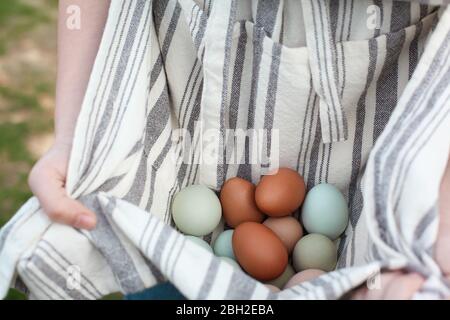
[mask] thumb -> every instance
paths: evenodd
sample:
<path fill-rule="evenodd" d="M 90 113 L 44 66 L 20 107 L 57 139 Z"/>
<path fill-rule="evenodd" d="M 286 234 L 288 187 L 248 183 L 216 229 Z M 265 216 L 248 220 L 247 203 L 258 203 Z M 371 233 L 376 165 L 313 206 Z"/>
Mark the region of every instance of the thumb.
<path fill-rule="evenodd" d="M 72 199 L 68 196 L 64 187 L 64 182 L 56 172 L 52 170 L 37 170 L 32 174 L 30 181 L 30 186 L 33 192 L 37 197 L 42 207 L 51 220 L 57 222 L 73 226 L 74 227 L 82 229 L 93 229 L 96 224 L 96 217 L 94 213 L 78 201 Z"/>

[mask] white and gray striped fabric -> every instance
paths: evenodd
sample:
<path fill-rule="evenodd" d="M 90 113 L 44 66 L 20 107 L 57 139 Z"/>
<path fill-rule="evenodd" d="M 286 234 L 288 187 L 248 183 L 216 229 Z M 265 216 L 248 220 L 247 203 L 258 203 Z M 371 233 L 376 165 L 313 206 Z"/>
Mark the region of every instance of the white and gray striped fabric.
<path fill-rule="evenodd" d="M 94 231 L 88 232 L 51 222 L 42 211 L 36 198 L 30 199 L 0 232 L 0 296 L 4 296 L 12 283 L 25 288 L 37 299 L 95 299 L 112 292 L 135 293 L 167 278 L 189 299 L 338 299 L 373 276 L 382 268 L 415 270 L 428 279 L 414 298 L 438 298 L 450 296 L 450 289 L 433 257 L 433 248 L 437 233 L 439 185 L 450 150 L 450 12 L 447 1 L 292 0 L 204 1 L 182 0 L 112 0 L 106 27 L 77 124 L 68 173 L 67 191 L 96 212 L 99 223 Z M 189 241 L 176 230 L 171 219 L 170 204 L 175 192 L 189 184 L 200 183 L 217 190 L 228 177 L 241 176 L 256 183 L 268 168 L 277 165 L 294 168 L 304 176 L 308 189 L 321 182 L 328 182 L 337 186 L 346 196 L 351 213 L 349 226 L 339 242 L 338 270 L 279 293 L 272 293 L 263 285 Z M 220 132 L 219 158 L 223 159 L 229 146 L 223 133 L 228 129 L 266 129 L 270 158 L 268 162 L 235 164 L 222 161 L 200 162 L 199 156 L 209 152 L 196 134 L 199 123 L 203 130 L 212 128 Z M 172 132 L 181 128 L 193 135 L 193 151 L 187 156 L 180 142 L 173 139 Z M 368 28 L 370 10 L 377 13 L 376 28 Z M 224 227 L 224 223 L 205 239 L 211 242 Z M 72 284 L 74 270 L 81 273 L 78 287 Z M 247 160 L 251 152 L 247 144 L 244 154 Z"/>

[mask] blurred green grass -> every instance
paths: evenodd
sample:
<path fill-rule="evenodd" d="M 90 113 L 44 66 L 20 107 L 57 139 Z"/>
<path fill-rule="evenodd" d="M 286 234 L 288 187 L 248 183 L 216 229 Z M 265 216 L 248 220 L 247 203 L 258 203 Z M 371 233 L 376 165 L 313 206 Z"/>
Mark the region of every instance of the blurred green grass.
<path fill-rule="evenodd" d="M 53 109 L 56 62 L 56 32 L 57 0 L 1 0 L 0 5 L 0 227 L 4 225 L 20 207 L 31 195 L 27 182 L 28 173 L 34 163 L 43 152 L 53 129 Z M 11 290 L 7 299 L 23 299 L 24 295 L 15 290 Z"/>

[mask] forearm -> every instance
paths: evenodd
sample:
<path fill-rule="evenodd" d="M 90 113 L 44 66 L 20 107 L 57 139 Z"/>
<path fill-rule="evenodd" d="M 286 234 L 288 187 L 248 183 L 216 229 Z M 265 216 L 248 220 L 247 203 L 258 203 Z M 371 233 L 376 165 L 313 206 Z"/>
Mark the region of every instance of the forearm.
<path fill-rule="evenodd" d="M 89 78 L 95 59 L 103 32 L 106 21 L 110 0 L 60 0 L 59 5 L 58 28 L 58 67 L 56 91 L 55 132 L 55 144 L 71 145 L 76 122 L 85 93 Z M 69 29 L 66 24 L 69 16 L 66 9 L 72 5 L 77 5 L 80 9 L 80 29 Z"/>

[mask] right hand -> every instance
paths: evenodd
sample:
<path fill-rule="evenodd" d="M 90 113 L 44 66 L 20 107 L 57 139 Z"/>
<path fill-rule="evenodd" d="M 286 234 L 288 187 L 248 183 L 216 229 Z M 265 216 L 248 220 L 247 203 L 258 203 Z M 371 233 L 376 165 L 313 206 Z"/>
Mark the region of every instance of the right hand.
<path fill-rule="evenodd" d="M 41 206 L 52 221 L 69 225 L 81 229 L 93 229 L 96 224 L 96 217 L 94 213 L 79 202 L 69 197 L 66 192 L 65 185 L 71 146 L 67 144 L 55 144 L 42 157 L 34 166 L 31 171 L 28 180 L 29 185 L 32 191 L 39 201 Z"/>

